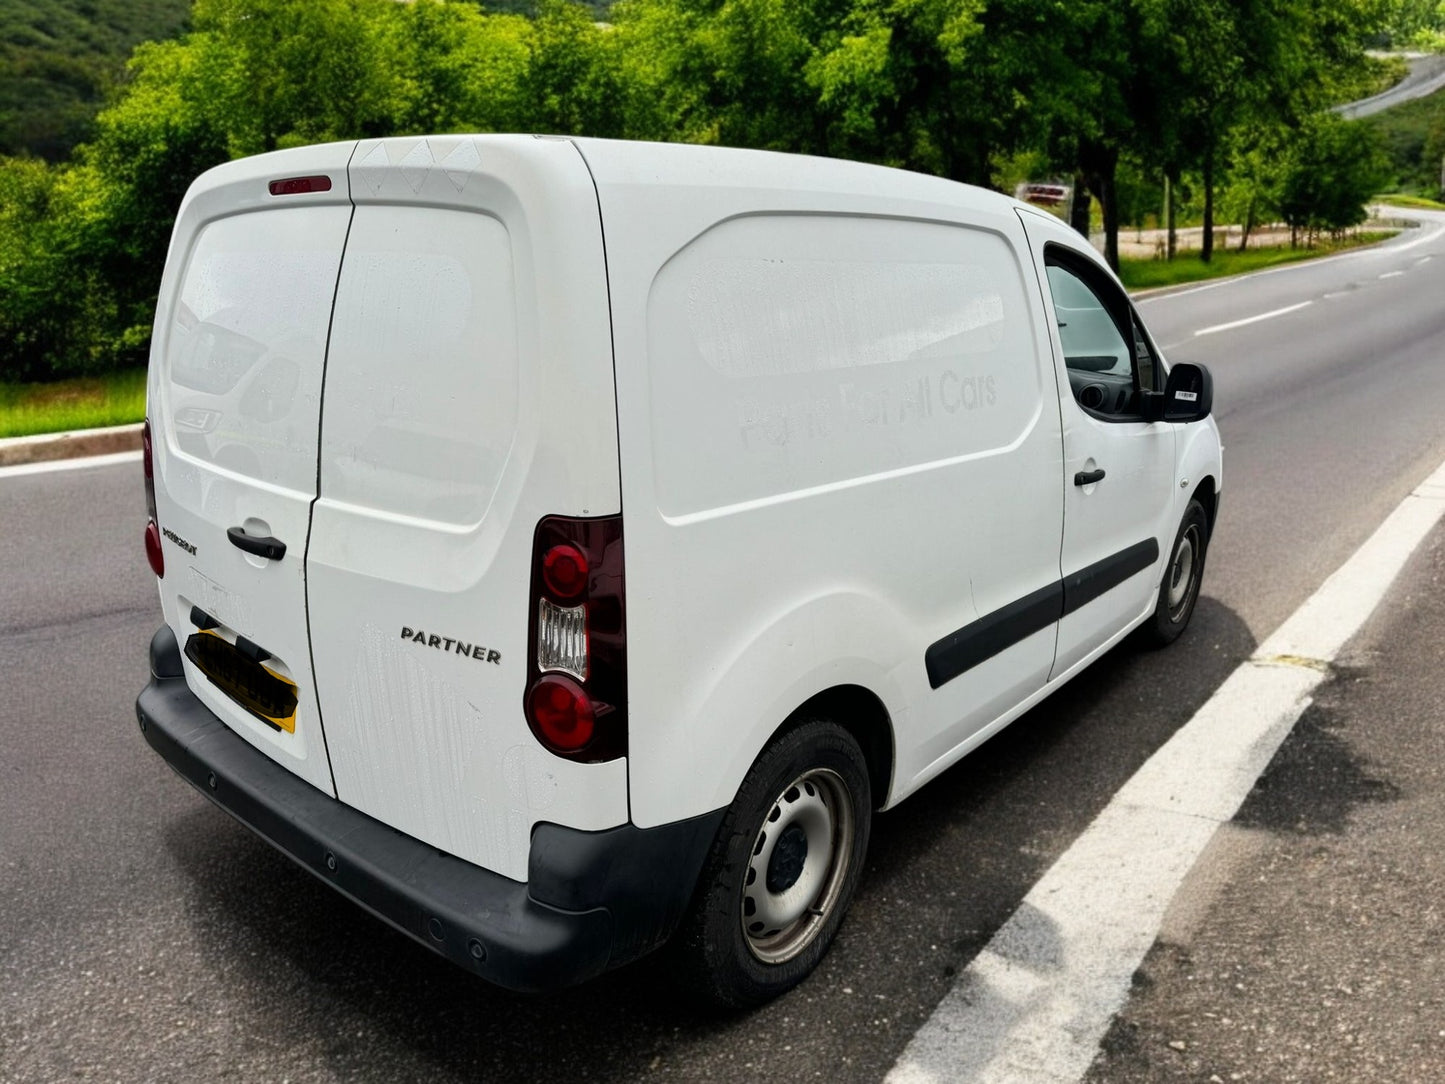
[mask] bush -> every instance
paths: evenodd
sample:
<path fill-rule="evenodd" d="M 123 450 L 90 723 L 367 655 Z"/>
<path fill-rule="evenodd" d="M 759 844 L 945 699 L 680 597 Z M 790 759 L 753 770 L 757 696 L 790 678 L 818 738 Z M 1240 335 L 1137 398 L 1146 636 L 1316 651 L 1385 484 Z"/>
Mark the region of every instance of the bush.
<path fill-rule="evenodd" d="M 1387 167 L 1378 140 L 1371 129 L 1358 122 L 1344 121 L 1328 113 L 1311 118 L 1288 144 L 1285 171 L 1279 188 L 1278 205 L 1282 217 L 1292 230 L 1337 233 L 1363 222 L 1367 216 L 1365 205 L 1386 179 Z"/>

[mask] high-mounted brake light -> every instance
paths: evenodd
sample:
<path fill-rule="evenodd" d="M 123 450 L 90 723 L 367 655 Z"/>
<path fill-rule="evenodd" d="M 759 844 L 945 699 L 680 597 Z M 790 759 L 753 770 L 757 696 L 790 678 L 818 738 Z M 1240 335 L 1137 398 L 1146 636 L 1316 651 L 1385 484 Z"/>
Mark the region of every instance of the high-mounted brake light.
<path fill-rule="evenodd" d="M 621 516 L 592 519 L 553 516 L 542 519 L 535 532 L 530 606 L 529 671 L 524 707 L 529 724 L 541 743 L 557 755 L 588 762 L 611 760 L 626 754 L 627 736 L 625 700 L 626 670 L 622 527 Z"/>
<path fill-rule="evenodd" d="M 325 175 L 315 175 L 274 180 L 269 183 L 268 190 L 272 196 L 279 196 L 331 191 L 332 184 L 330 177 Z"/>
<path fill-rule="evenodd" d="M 153 447 L 150 422 L 148 418 L 144 421 L 142 433 L 143 471 L 148 520 L 144 535 L 145 550 L 148 562 L 154 574 L 159 578 L 164 577 L 164 557 L 161 544 L 161 536 L 157 521 L 157 512 L 154 477 Z"/>

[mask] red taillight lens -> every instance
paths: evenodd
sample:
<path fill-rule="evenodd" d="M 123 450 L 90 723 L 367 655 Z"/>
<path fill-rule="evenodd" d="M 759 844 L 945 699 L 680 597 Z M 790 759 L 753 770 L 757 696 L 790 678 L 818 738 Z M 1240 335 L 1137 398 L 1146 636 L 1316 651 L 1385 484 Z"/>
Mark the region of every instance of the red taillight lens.
<path fill-rule="evenodd" d="M 293 195 L 317 192 L 327 192 L 331 190 L 332 184 L 330 177 L 325 175 L 314 175 L 274 180 L 268 183 L 268 191 L 273 196 Z"/>
<path fill-rule="evenodd" d="M 148 516 L 153 521 L 157 519 L 155 495 L 153 449 L 151 427 L 148 419 L 143 423 L 142 438 L 143 464 L 144 481 Z"/>
<path fill-rule="evenodd" d="M 589 565 L 586 556 L 575 546 L 566 543 L 552 546 L 543 557 L 542 574 L 544 585 L 560 601 L 570 601 L 581 597 L 587 587 Z"/>
<path fill-rule="evenodd" d="M 159 578 L 164 577 L 164 561 L 161 536 L 157 523 L 152 436 L 149 420 L 145 419 L 142 432 L 143 470 L 148 519 L 144 535 L 144 542 L 147 559 L 154 574 Z"/>
<path fill-rule="evenodd" d="M 624 612 L 622 522 L 620 515 L 593 519 L 551 516 L 539 522 L 534 539 L 530 610 L 528 683 L 524 706 L 529 725 L 542 744 L 557 755 L 585 762 L 602 762 L 627 754 L 625 617 Z"/>
<path fill-rule="evenodd" d="M 164 561 L 160 531 L 154 519 L 147 523 L 144 534 L 144 541 L 147 560 L 154 574 L 159 578 L 164 578 Z"/>
<path fill-rule="evenodd" d="M 548 746 L 558 752 L 575 752 L 585 747 L 594 737 L 595 715 L 591 701 L 582 687 L 569 678 L 549 673 L 532 685 L 529 695 L 529 716 L 539 735 Z"/>

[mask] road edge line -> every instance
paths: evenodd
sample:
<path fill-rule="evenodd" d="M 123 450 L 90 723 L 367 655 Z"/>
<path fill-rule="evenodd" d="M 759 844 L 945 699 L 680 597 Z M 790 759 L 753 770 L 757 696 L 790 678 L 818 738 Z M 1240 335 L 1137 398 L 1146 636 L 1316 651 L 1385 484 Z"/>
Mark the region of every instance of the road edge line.
<path fill-rule="evenodd" d="M 1221 824 L 1229 822 L 1306 707 L 1341 649 L 1372 615 L 1404 565 L 1445 514 L 1444 462 L 1393 510 L 1364 544 L 1231 674 L 1194 716 L 1131 777 L 1087 829 L 1042 877 L 919 1028 L 886 1077 L 887 1084 L 940 1084 L 959 1081 L 1075 1084 L 1088 1071 L 1109 1024 L 1127 999 L 1134 974 L 1153 944 L 1174 895 Z"/>
<path fill-rule="evenodd" d="M 141 450 L 133 450 L 81 457 L 39 461 L 0 467 L 0 480 L 16 477 L 107 466 L 125 463 L 139 463 L 142 457 Z"/>

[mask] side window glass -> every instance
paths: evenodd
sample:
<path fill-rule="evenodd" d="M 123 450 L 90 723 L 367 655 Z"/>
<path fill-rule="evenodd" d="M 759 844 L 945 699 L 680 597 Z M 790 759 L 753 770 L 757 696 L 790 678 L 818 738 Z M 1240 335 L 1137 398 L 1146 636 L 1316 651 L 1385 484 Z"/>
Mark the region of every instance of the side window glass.
<path fill-rule="evenodd" d="M 1050 261 L 1046 270 L 1070 383 L 1076 400 L 1091 413 L 1104 418 L 1134 418 L 1139 412 L 1139 388 L 1154 389 L 1156 364 L 1148 340 L 1124 298 L 1105 295 L 1083 275 L 1067 265 Z M 1127 342 L 1121 326 L 1130 330 Z"/>

